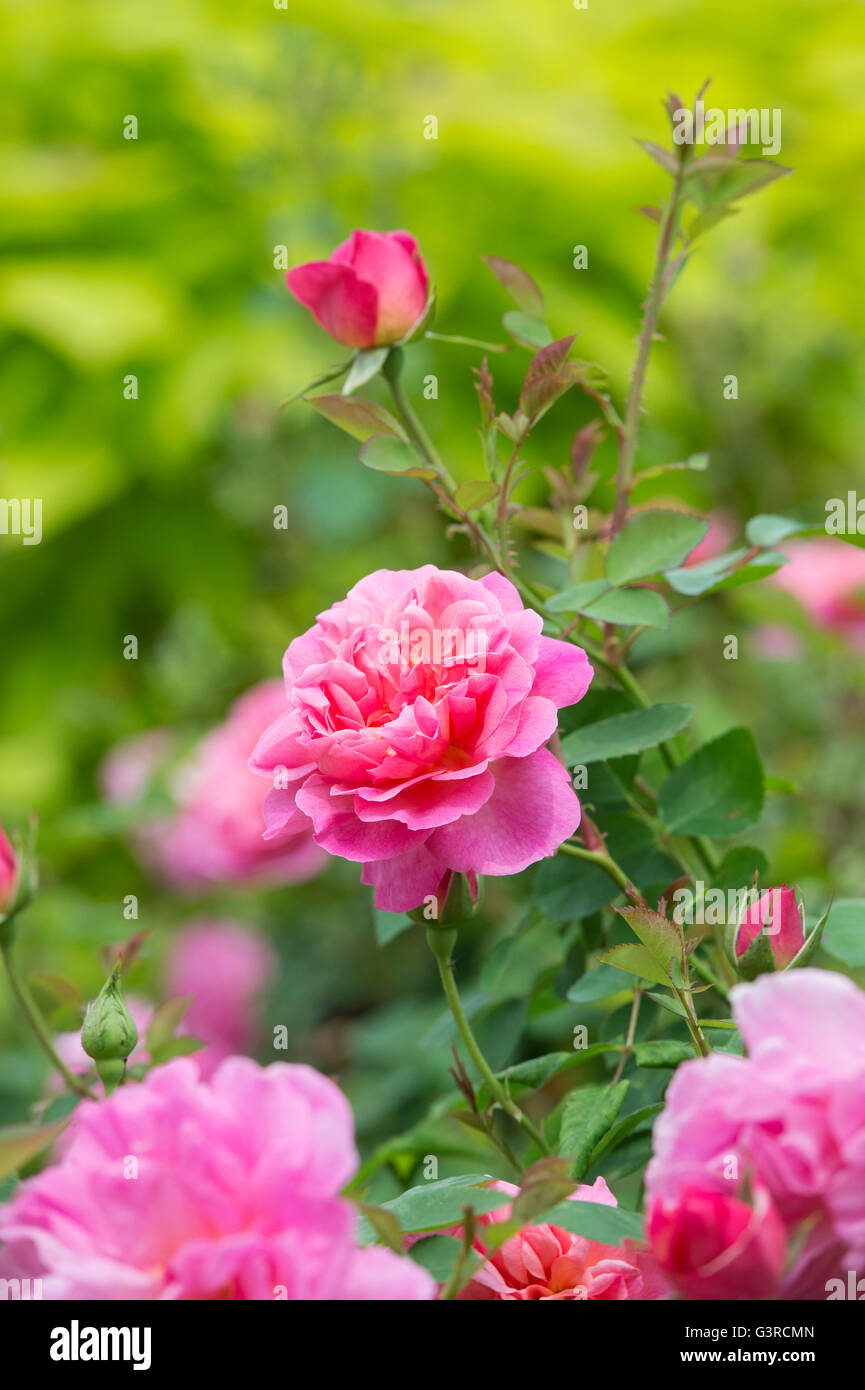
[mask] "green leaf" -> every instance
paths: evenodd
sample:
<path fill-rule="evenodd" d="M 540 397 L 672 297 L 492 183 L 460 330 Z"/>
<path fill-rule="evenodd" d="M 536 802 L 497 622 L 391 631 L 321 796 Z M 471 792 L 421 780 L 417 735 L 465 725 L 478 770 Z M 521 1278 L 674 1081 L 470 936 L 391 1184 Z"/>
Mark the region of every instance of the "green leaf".
<path fill-rule="evenodd" d="M 640 1108 L 617 1120 L 593 1151 L 591 1158 L 591 1167 L 595 1166 L 604 1154 L 612 1151 L 644 1124 L 647 1120 L 652 1119 L 664 1109 L 663 1102 L 656 1102 Z"/>
<path fill-rule="evenodd" d="M 669 607 L 662 596 L 649 588 L 631 588 L 627 589 L 611 589 L 582 609 L 586 615 L 600 622 L 607 622 L 624 626 L 644 626 L 662 629 L 669 628 Z"/>
<path fill-rule="evenodd" d="M 614 716 L 583 727 L 565 736 L 562 742 L 562 756 L 567 766 L 584 765 L 641 752 L 674 736 L 687 724 L 695 709 L 687 703 L 660 704 Z"/>
<path fill-rule="evenodd" d="M 506 312 L 502 320 L 503 325 L 513 339 L 522 345 L 532 348 L 542 348 L 550 344 L 553 340 L 552 334 L 546 324 L 539 319 L 518 310 Z"/>
<path fill-rule="evenodd" d="M 651 951 L 641 944 L 622 943 L 609 949 L 597 958 L 600 962 L 660 985 L 671 988 L 670 976 L 662 968 Z"/>
<path fill-rule="evenodd" d="M 495 277 L 508 293 L 523 314 L 537 319 L 542 318 L 544 311 L 544 296 L 535 282 L 528 273 L 512 262 L 497 256 L 482 255 L 481 258 Z"/>
<path fill-rule="evenodd" d="M 574 1234 L 608 1245 L 621 1245 L 626 1239 L 641 1240 L 643 1233 L 643 1219 L 641 1215 L 620 1207 L 611 1207 L 597 1203 L 578 1200 L 566 1200 L 542 1215 L 543 1221 L 563 1228 Z"/>
<path fill-rule="evenodd" d="M 413 1233 L 433 1230 L 462 1222 L 464 1208 L 470 1205 L 478 1215 L 502 1207 L 504 1200 L 502 1193 L 485 1186 L 490 1180 L 485 1174 L 472 1174 L 419 1185 L 380 1205 L 383 1210 L 392 1212 L 399 1221 L 404 1232 Z M 369 1223 L 361 1222 L 368 1237 L 370 1229 Z"/>
<path fill-rule="evenodd" d="M 355 355 L 342 389 L 342 394 L 348 396 L 375 376 L 382 368 L 391 350 L 390 345 L 382 347 L 356 351 Z"/>
<path fill-rule="evenodd" d="M 339 394 L 323 394 L 315 397 L 305 397 L 306 403 L 354 438 L 364 441 L 374 435 L 388 435 L 408 441 L 405 433 L 398 420 L 383 407 L 371 401 Z"/>
<path fill-rule="evenodd" d="M 500 490 L 498 484 L 489 480 L 480 480 L 461 483 L 457 488 L 454 494 L 454 501 L 464 512 L 470 512 L 482 506 L 496 498 Z"/>
<path fill-rule="evenodd" d="M 554 1076 L 573 1069 L 597 1056 L 622 1050 L 622 1044 L 612 1041 L 592 1044 L 586 1048 L 547 1054 L 512 1066 L 497 1073 L 498 1078 L 505 1084 L 510 1094 L 515 1098 L 527 1092 L 539 1089 Z M 479 1110 L 484 1110 L 490 1104 L 492 1099 L 486 1083 L 482 1083 L 475 1095 Z M 627 982 L 622 980 L 619 989 L 628 988 Z"/>
<path fill-rule="evenodd" d="M 824 927 L 822 943 L 824 949 L 836 959 L 853 968 L 865 968 L 865 899 L 839 899 L 834 902 L 829 918 Z"/>
<path fill-rule="evenodd" d="M 765 854 L 758 848 L 747 846 L 739 846 L 726 852 L 713 879 L 712 887 L 726 892 L 731 889 L 738 890 L 749 888 L 754 882 L 755 872 L 762 876 L 768 872 L 769 862 Z"/>
<path fill-rule="evenodd" d="M 747 523 L 745 529 L 746 537 L 752 546 L 772 547 L 791 535 L 810 529 L 807 523 L 801 523 L 778 515 L 768 514 L 761 514 L 751 518 Z"/>
<path fill-rule="evenodd" d="M 746 728 L 734 729 L 704 745 L 670 774 L 661 785 L 659 796 L 659 812 L 666 827 L 676 833 L 692 835 L 725 836 L 737 834 L 749 828 L 760 818 L 764 797 L 763 771 L 751 733 Z"/>
<path fill-rule="evenodd" d="M 666 572 L 665 578 L 675 591 L 686 596 L 692 596 L 732 589 L 766 578 L 788 563 L 788 558 L 779 552 L 766 550 L 746 563 L 742 563 L 749 550 L 744 548 L 740 548 L 693 566 L 673 569 Z"/>
<path fill-rule="evenodd" d="M 616 537 L 609 548 L 606 561 L 606 571 L 611 584 L 618 585 L 657 574 L 681 564 L 705 536 L 710 525 L 706 519 L 682 512 L 659 510 L 648 510 L 633 517 Z"/>
<path fill-rule="evenodd" d="M 566 997 L 570 1002 L 581 1003 L 591 1003 L 608 998 L 629 988 L 628 982 L 623 980 L 620 971 L 605 965 L 597 965 L 585 973 L 566 993 Z"/>
<path fill-rule="evenodd" d="M 46 1148 L 59 1136 L 69 1123 L 67 1118 L 54 1123 L 39 1126 L 15 1125 L 0 1129 L 0 1179 L 15 1172 Z"/>
<path fill-rule="evenodd" d="M 546 604 L 549 611 L 558 613 L 562 612 L 571 613 L 581 612 L 585 607 L 603 594 L 610 592 L 611 587 L 607 579 L 596 579 L 583 582 L 551 597 Z"/>
<path fill-rule="evenodd" d="M 638 1066 L 649 1068 L 675 1068 L 683 1061 L 691 1059 L 696 1055 L 694 1047 L 690 1044 L 682 1041 L 669 1039 L 646 1041 L 635 1045 L 634 1056 Z"/>
<path fill-rule="evenodd" d="M 539 975 L 543 971 L 559 965 L 563 961 L 566 948 L 558 924 L 548 920 L 542 920 L 519 931 L 496 944 L 484 963 L 480 979 L 481 986 L 490 998 L 496 1000 L 523 996 L 530 993 Z"/>
<path fill-rule="evenodd" d="M 678 981 L 684 941 L 682 927 L 677 923 L 650 909 L 630 906 L 615 909 L 654 959 L 663 975 L 664 981 L 669 985 L 671 981 L 670 966 L 672 961 L 677 967 L 674 977 L 674 982 Z"/>
<path fill-rule="evenodd" d="M 424 478 L 431 478 L 437 476 L 436 470 L 419 464 L 417 456 L 412 448 L 405 440 L 379 434 L 371 436 L 363 445 L 360 451 L 360 460 L 367 467 L 376 471 L 397 475 Z"/>
<path fill-rule="evenodd" d="M 407 1253 L 411 1259 L 422 1266 L 438 1284 L 445 1284 L 452 1273 L 462 1248 L 462 1242 L 458 1237 L 435 1235 L 423 1238 L 413 1243 Z"/>
<path fill-rule="evenodd" d="M 792 172 L 789 168 L 762 158 L 745 159 L 714 154 L 691 160 L 686 171 L 684 185 L 686 192 L 703 208 L 723 208 L 743 197 L 751 195 L 763 187 Z"/>
<path fill-rule="evenodd" d="M 564 1100 L 558 1147 L 559 1156 L 571 1159 L 570 1176 L 578 1181 L 586 1171 L 592 1151 L 616 1120 L 629 1087 L 629 1081 L 621 1081 L 612 1087 L 601 1085 L 584 1085 L 571 1092 Z"/>

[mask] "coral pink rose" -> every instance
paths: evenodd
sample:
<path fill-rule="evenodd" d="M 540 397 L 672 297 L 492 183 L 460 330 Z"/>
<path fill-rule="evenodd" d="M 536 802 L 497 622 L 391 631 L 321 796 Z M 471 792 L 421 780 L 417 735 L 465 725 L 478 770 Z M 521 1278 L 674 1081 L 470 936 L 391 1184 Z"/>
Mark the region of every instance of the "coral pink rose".
<path fill-rule="evenodd" d="M 16 854 L 3 829 L 0 824 L 0 914 L 5 913 L 11 907 L 16 895 L 16 890 L 18 866 Z"/>
<path fill-rule="evenodd" d="M 169 997 L 192 996 L 192 1001 L 183 1021 L 182 1029 L 205 1043 L 205 1048 L 193 1055 L 201 1075 L 207 1077 L 225 1057 L 233 1053 L 249 1052 L 255 1044 L 257 1028 L 257 1002 L 276 966 L 274 951 L 261 937 L 231 922 L 202 920 L 185 928 L 176 938 L 167 963 L 166 992 Z"/>
<path fill-rule="evenodd" d="M 782 543 L 790 562 L 771 577 L 771 583 L 794 596 L 815 624 L 843 636 L 853 646 L 865 648 L 865 551 L 837 538 L 827 536 Z"/>
<path fill-rule="evenodd" d="M 416 240 L 404 230 L 385 233 L 357 230 L 333 252 L 328 260 L 304 264 L 289 271 L 286 278 L 289 289 L 303 306 L 309 309 L 322 328 L 339 343 L 359 350 L 389 344 L 402 339 L 423 313 L 428 296 L 428 274 Z"/>
<path fill-rule="evenodd" d="M 81 1102 L 67 1132 L 71 1137 L 59 1162 L 20 1184 L 10 1202 L 0 1209 L 0 1278 L 42 1278 L 44 1298 L 55 1300 L 412 1300 L 433 1298 L 436 1285 L 418 1265 L 385 1249 L 360 1250 L 355 1243 L 356 1213 L 338 1193 L 357 1168 L 351 1109 L 336 1085 L 307 1066 L 276 1063 L 265 1069 L 242 1057 L 222 1063 L 210 1082 L 202 1082 L 191 1059 L 177 1059 L 150 1072 L 142 1083 L 121 1086 L 107 1100 Z"/>
<path fill-rule="evenodd" d="M 785 1229 L 765 1189 L 759 1189 L 751 1206 L 734 1196 L 707 1188 L 688 1188 L 669 1206 L 657 1198 L 648 1212 L 647 1232 L 653 1254 L 663 1272 L 683 1297 L 694 1300 L 763 1300 L 776 1294 L 786 1262 L 787 1240 Z"/>
<path fill-rule="evenodd" d="M 541 635 L 541 616 L 524 608 L 514 585 L 495 573 L 476 581 L 429 565 L 413 571 L 378 571 L 359 582 L 341 602 L 319 616 L 316 627 L 292 642 L 284 658 L 285 702 L 281 716 L 262 736 L 250 765 L 274 782 L 264 806 L 268 840 L 275 848 L 312 824 L 316 842 L 328 852 L 364 864 L 362 881 L 376 888 L 376 906 L 391 911 L 411 910 L 436 891 L 447 871 L 497 875 L 514 874 L 557 849 L 579 824 L 580 808 L 564 766 L 544 746 L 557 729 L 557 708 L 580 701 L 594 674 L 583 650 Z"/>
<path fill-rule="evenodd" d="M 264 791 L 260 780 L 249 772 L 248 757 L 262 732 L 285 706 L 280 681 L 270 679 L 255 686 L 234 702 L 224 723 L 205 735 L 182 765 L 166 773 L 174 809 L 173 815 L 147 819 L 135 836 L 143 857 L 175 885 L 192 892 L 216 883 L 263 883 L 304 881 L 320 870 L 325 858 L 316 847 L 308 828 L 303 826 L 276 845 L 262 840 Z M 140 797 L 174 745 L 167 730 L 155 730 L 119 747 L 108 757 L 101 777 L 108 797 L 122 801 Z"/>
<path fill-rule="evenodd" d="M 613 1301 L 658 1299 L 666 1291 L 654 1268 L 652 1259 L 626 1242 L 624 1247 L 609 1246 L 571 1233 L 557 1226 L 544 1223 L 526 1228 L 506 1241 L 476 1274 L 459 1297 L 464 1300 L 543 1301 Z M 601 1176 L 593 1184 L 577 1187 L 570 1199 L 616 1207 L 616 1199 Z M 512 1203 L 478 1218 L 480 1225 L 509 1220 Z M 514 1198 L 520 1189 L 499 1180 L 489 1185 Z M 479 1253 L 485 1253 L 481 1234 L 474 1244 Z"/>
<path fill-rule="evenodd" d="M 825 1278 L 865 1267 L 865 995 L 850 979 L 831 972 L 805 968 L 786 973 L 761 975 L 754 983 L 735 986 L 730 995 L 734 1014 L 748 1050 L 747 1058 L 715 1053 L 680 1065 L 667 1091 L 666 1104 L 654 1127 L 654 1156 L 646 1172 L 648 1196 L 676 1205 L 684 1192 L 695 1189 L 737 1195 L 740 1184 L 750 1179 L 765 1187 L 791 1236 L 807 1221 L 807 1244 L 785 1284 L 786 1297 L 824 1297 Z"/>

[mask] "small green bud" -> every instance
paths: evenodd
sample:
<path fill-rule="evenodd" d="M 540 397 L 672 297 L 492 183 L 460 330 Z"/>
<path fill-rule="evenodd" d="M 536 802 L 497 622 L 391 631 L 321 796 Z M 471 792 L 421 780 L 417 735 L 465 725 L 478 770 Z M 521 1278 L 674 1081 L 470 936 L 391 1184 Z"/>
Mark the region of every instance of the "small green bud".
<path fill-rule="evenodd" d="M 119 982 L 119 972 L 116 968 L 106 981 L 95 1001 L 88 1005 L 81 1033 L 82 1048 L 95 1062 L 107 1094 L 114 1090 L 123 1078 L 127 1058 L 134 1049 L 138 1041 L 136 1025 L 123 998 Z"/>

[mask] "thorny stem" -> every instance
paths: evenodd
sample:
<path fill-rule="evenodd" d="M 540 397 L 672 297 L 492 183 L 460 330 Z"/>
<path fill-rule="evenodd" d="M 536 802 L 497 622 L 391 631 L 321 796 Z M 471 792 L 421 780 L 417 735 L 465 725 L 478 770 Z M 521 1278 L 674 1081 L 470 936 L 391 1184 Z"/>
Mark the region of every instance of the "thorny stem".
<path fill-rule="evenodd" d="M 31 1029 L 55 1070 L 60 1074 L 68 1087 L 73 1091 L 86 1098 L 91 1098 L 91 1093 L 88 1087 L 76 1077 L 72 1073 L 56 1052 L 52 1039 L 38 1006 L 24 980 L 19 974 L 12 957 L 12 946 L 7 940 L 0 944 L 0 949 L 12 992 Z"/>
<path fill-rule="evenodd" d="M 530 1137 L 545 1155 L 550 1155 L 549 1146 L 541 1133 L 510 1096 L 490 1067 L 476 1039 L 464 1010 L 454 976 L 451 955 L 456 936 L 455 930 L 432 926 L 427 929 L 427 941 L 437 962 L 444 994 L 458 1031 L 468 1053 L 495 1101 Z"/>
<path fill-rule="evenodd" d="M 677 163 L 672 190 L 661 225 L 656 250 L 655 260 L 638 341 L 637 355 L 630 380 L 626 403 L 623 430 L 620 436 L 619 465 L 616 482 L 616 498 L 611 535 L 616 535 L 623 525 L 628 511 L 647 366 L 667 285 L 670 253 L 674 241 L 679 201 L 685 169 L 684 162 Z"/>

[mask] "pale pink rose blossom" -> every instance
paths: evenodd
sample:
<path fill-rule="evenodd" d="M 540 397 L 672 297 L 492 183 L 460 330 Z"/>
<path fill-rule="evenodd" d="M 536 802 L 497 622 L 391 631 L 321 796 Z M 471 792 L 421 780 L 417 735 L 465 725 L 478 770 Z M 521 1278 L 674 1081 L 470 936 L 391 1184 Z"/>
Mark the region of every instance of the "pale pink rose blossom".
<path fill-rule="evenodd" d="M 320 870 L 326 858 L 315 846 L 309 827 L 302 826 L 275 845 L 264 840 L 262 810 L 266 790 L 249 769 L 248 758 L 262 732 L 285 707 L 280 681 L 268 680 L 253 687 L 233 703 L 224 722 L 204 736 L 180 765 L 165 772 L 174 813 L 145 819 L 134 837 L 142 857 L 172 884 L 192 893 L 213 884 L 302 882 Z M 157 730 L 122 745 L 107 758 L 101 781 L 108 796 L 121 802 L 141 798 L 155 773 L 163 769 L 174 742 L 167 730 Z"/>
<path fill-rule="evenodd" d="M 191 996 L 192 1001 L 179 1031 L 190 1034 L 207 1045 L 193 1056 L 203 1077 L 208 1077 L 227 1055 L 251 1052 L 255 1043 L 257 1030 L 257 1007 L 260 997 L 276 967 L 275 952 L 261 937 L 231 922 L 203 919 L 187 926 L 173 941 L 166 968 L 166 997 Z"/>
<path fill-rule="evenodd" d="M 557 729 L 557 709 L 582 699 L 593 671 L 580 647 L 541 635 L 542 619 L 524 606 L 514 585 L 496 573 L 478 581 L 428 565 L 414 571 L 378 571 L 359 582 L 344 599 L 319 616 L 316 627 L 292 642 L 284 658 L 285 696 L 282 712 L 260 740 L 250 766 L 274 783 L 265 805 L 268 841 L 274 848 L 312 826 L 316 843 L 332 854 L 363 864 L 362 882 L 375 886 L 377 907 L 393 911 L 411 910 L 436 891 L 447 871 L 499 875 L 516 873 L 557 849 L 579 824 L 580 808 L 566 770 L 545 745 Z"/>
<path fill-rule="evenodd" d="M 209 1082 L 202 1082 L 191 1059 L 179 1058 L 149 1073 L 143 1083 L 120 1086 L 106 1101 L 83 1101 L 73 1114 L 70 1139 L 58 1163 L 22 1183 L 0 1213 L 0 1278 L 41 1278 L 46 1300 L 413 1300 L 433 1298 L 436 1286 L 420 1265 L 382 1248 L 363 1250 L 355 1245 L 356 1211 L 337 1194 L 357 1169 L 351 1110 L 337 1086 L 307 1066 L 276 1063 L 264 1069 L 244 1057 L 225 1060 Z"/>
<path fill-rule="evenodd" d="M 544 1223 L 527 1227 L 507 1240 L 473 1277 L 459 1297 L 466 1301 L 603 1301 L 648 1300 L 662 1298 L 667 1290 L 650 1256 L 630 1242 L 619 1248 L 576 1235 L 556 1225 Z M 602 1176 L 591 1185 L 577 1186 L 570 1199 L 616 1207 L 617 1202 Z M 511 1202 L 477 1219 L 482 1226 L 510 1219 Z M 508 1182 L 497 1181 L 488 1185 L 515 1199 L 520 1189 Z M 482 1230 L 474 1244 L 479 1253 L 484 1254 Z"/>
<path fill-rule="evenodd" d="M 823 1297 L 825 1278 L 865 1266 L 865 995 L 851 980 L 833 972 L 806 968 L 761 976 L 753 983 L 738 985 L 730 993 L 732 1008 L 748 1051 L 747 1057 L 714 1053 L 680 1065 L 668 1089 L 665 1108 L 654 1125 L 654 1155 L 646 1174 L 648 1196 L 675 1205 L 683 1193 L 697 1188 L 740 1197 L 742 1185 L 757 1182 L 765 1186 L 789 1233 L 806 1233 L 807 1244 L 783 1287 L 789 1297 Z"/>
<path fill-rule="evenodd" d="M 790 562 L 771 576 L 771 583 L 793 596 L 817 626 L 843 636 L 852 647 L 865 648 L 865 551 L 837 537 L 826 536 L 781 542 Z"/>
<path fill-rule="evenodd" d="M 423 313 L 428 296 L 428 274 L 416 240 L 404 230 L 385 233 L 357 230 L 324 261 L 312 262 L 293 268 L 286 277 L 288 288 L 301 304 L 310 310 L 323 329 L 339 343 L 360 349 L 393 343 L 404 337 Z"/>
<path fill-rule="evenodd" d="M 691 567 L 716 558 L 730 549 L 736 534 L 736 521 L 730 512 L 719 510 L 712 513 L 709 519 L 710 524 L 707 533 L 694 549 L 690 552 L 684 562 L 684 567 Z"/>

